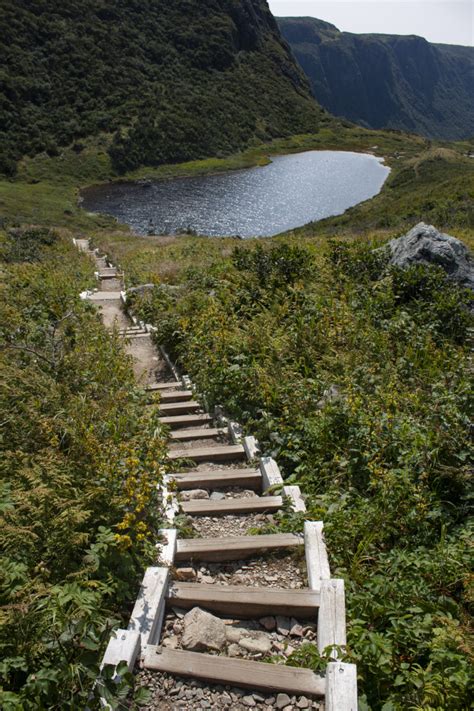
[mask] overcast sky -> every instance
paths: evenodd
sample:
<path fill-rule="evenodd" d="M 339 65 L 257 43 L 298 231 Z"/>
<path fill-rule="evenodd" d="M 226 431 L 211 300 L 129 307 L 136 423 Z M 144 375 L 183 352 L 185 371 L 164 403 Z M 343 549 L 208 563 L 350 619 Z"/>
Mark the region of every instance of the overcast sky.
<path fill-rule="evenodd" d="M 417 34 L 432 42 L 468 45 L 474 45 L 474 0 L 334 0 L 330 1 L 308 0 L 269 0 L 270 8 L 275 16 L 312 16 L 335 24 L 340 30 L 358 33 L 373 32 L 391 34 Z"/>

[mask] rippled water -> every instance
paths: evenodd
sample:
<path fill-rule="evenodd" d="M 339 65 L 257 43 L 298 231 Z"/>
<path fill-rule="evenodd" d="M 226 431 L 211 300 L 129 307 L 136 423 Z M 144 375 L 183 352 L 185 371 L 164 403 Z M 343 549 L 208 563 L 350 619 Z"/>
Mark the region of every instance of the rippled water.
<path fill-rule="evenodd" d="M 350 207 L 373 196 L 379 192 L 389 172 L 379 159 L 371 155 L 337 151 L 312 151 L 276 157 L 268 166 L 201 177 L 158 181 L 146 186 L 133 183 L 102 185 L 85 190 L 83 207 L 89 211 L 106 213 L 129 225 L 135 233 L 142 235 L 181 232 L 189 228 L 200 234 L 215 236 L 270 236 L 330 216 L 340 214 Z"/>

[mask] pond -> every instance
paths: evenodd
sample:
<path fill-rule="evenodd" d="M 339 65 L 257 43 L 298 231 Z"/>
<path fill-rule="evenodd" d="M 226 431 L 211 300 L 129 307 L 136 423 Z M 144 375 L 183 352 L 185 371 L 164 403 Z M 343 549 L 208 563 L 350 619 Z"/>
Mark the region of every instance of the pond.
<path fill-rule="evenodd" d="M 311 151 L 274 157 L 268 166 L 199 177 L 155 181 L 148 184 L 126 183 L 113 183 L 89 188 L 83 191 L 83 207 L 88 211 L 109 214 L 130 226 L 137 235 L 158 234 L 171 234 L 192 230 L 199 234 L 214 236 L 271 236 L 323 218 L 343 213 L 346 209 L 374 196 L 379 192 L 390 171 L 379 158 L 369 154 L 335 151 Z"/>

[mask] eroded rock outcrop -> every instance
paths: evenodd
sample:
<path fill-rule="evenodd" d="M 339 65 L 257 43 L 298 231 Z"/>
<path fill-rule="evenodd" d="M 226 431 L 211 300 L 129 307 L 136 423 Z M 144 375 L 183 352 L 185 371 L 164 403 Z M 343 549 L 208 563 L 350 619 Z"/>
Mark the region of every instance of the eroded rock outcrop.
<path fill-rule="evenodd" d="M 390 242 L 388 246 L 391 252 L 390 263 L 396 266 L 405 267 L 415 264 L 420 263 L 442 267 L 449 277 L 463 286 L 468 287 L 474 290 L 474 260 L 468 249 L 460 240 L 447 234 L 441 233 L 433 226 L 421 222 L 405 235 Z"/>

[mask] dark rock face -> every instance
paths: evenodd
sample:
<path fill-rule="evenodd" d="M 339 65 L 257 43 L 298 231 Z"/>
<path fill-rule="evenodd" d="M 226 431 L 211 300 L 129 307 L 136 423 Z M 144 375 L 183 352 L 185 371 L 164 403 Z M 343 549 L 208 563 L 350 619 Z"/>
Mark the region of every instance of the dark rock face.
<path fill-rule="evenodd" d="M 391 252 L 390 263 L 396 266 L 405 267 L 418 263 L 434 265 L 442 267 L 450 278 L 464 286 L 474 290 L 474 261 L 468 249 L 461 241 L 454 237 L 437 231 L 435 227 L 420 222 L 407 234 L 397 239 L 392 240 L 388 245 Z"/>
<path fill-rule="evenodd" d="M 278 22 L 283 35 L 290 44 L 296 58 L 310 79 L 314 95 L 323 106 L 332 113 L 371 128 L 390 128 L 413 132 L 432 138 L 453 140 L 471 137 L 474 133 L 474 48 L 432 44 L 420 37 L 370 34 L 358 35 L 339 31 L 336 27 L 312 18 L 280 18 Z"/>

